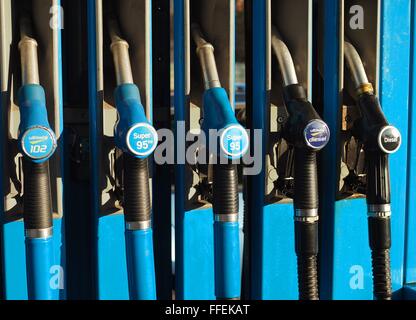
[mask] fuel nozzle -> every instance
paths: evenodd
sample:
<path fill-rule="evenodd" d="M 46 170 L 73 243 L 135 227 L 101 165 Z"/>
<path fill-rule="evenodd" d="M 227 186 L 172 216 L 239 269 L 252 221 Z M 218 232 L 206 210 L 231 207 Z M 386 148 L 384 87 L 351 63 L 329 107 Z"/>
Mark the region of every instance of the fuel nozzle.
<path fill-rule="evenodd" d="M 214 227 L 215 257 L 215 292 L 217 299 L 235 299 L 240 297 L 241 290 L 240 286 L 241 280 L 238 211 L 238 177 L 237 166 L 228 161 L 224 164 L 220 163 L 213 165 L 213 208 L 215 219 Z M 242 158 L 248 149 L 249 139 L 246 131 L 238 122 L 225 90 L 221 85 L 217 70 L 213 46 L 204 37 L 198 24 L 193 23 L 191 27 L 192 37 L 196 45 L 196 53 L 199 59 L 205 88 L 203 99 L 203 117 L 202 128 L 209 142 L 213 130 L 215 131 L 216 147 L 219 143 L 219 148 L 211 150 L 218 158 L 223 157 L 229 160 Z M 208 146 L 212 145 L 208 142 Z"/>
<path fill-rule="evenodd" d="M 37 43 L 32 32 L 32 24 L 31 13 L 26 2 L 20 14 L 20 39 L 19 46 L 22 85 L 18 93 L 18 101 L 20 113 L 19 136 L 19 146 L 23 156 L 24 189 L 23 193 L 23 215 L 26 243 L 27 272 L 28 292 L 29 299 L 57 299 L 56 291 L 52 290 L 49 283 L 49 269 L 54 264 L 53 249 L 53 226 L 51 192 L 48 160 L 53 154 L 57 146 L 56 137 L 49 124 L 46 103 L 45 92 L 39 81 Z"/>
<path fill-rule="evenodd" d="M 364 145 L 367 176 L 367 198 L 369 233 L 369 240 L 372 253 L 373 275 L 373 289 L 375 298 L 379 300 L 390 300 L 392 295 L 390 264 L 391 231 L 390 222 L 391 217 L 390 196 L 390 182 L 388 154 L 395 153 L 401 146 L 401 136 L 398 129 L 390 125 L 386 119 L 372 85 L 368 80 L 363 63 L 356 49 L 349 41 L 344 41 L 344 48 L 345 59 L 355 90 L 355 99 L 361 116 L 354 123 L 354 134 Z"/>
<path fill-rule="evenodd" d="M 288 143 L 293 146 L 294 150 L 295 171 L 294 175 L 295 187 L 294 197 L 295 221 L 295 244 L 298 263 L 298 276 L 299 296 L 300 300 L 319 300 L 317 263 L 318 247 L 318 222 L 319 218 L 318 211 L 318 186 L 316 153 L 329 143 L 330 133 L 328 126 L 322 120 L 312 105 L 308 100 L 305 89 L 299 84 L 291 54 L 276 27 L 272 26 L 272 48 L 277 59 L 283 83 L 283 92 L 285 105 L 289 115 L 288 120 L 283 129 L 283 136 Z"/>
<path fill-rule="evenodd" d="M 124 195 L 123 203 L 125 223 L 126 251 L 130 298 L 134 300 L 155 300 L 156 294 L 151 213 L 151 204 L 148 157 L 152 154 L 158 144 L 158 134 L 146 116 L 144 108 L 141 102 L 139 88 L 134 84 L 129 53 L 129 44 L 123 39 L 117 19 L 112 10 L 106 14 L 108 31 L 111 41 L 111 50 L 113 57 L 117 86 L 114 93 L 116 106 L 118 114 L 118 120 L 115 127 L 115 145 L 123 151 L 124 168 L 123 173 Z"/>

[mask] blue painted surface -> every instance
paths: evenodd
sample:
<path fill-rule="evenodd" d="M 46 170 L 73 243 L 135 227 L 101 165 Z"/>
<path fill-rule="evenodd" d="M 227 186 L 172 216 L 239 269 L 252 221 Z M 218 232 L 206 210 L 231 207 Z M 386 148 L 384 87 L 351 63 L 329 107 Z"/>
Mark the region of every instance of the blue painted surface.
<path fill-rule="evenodd" d="M 152 229 L 145 229 L 147 230 L 128 231 L 130 230 L 125 231 L 127 264 L 130 298 L 132 300 L 156 300 L 156 291 L 155 272 L 153 248 L 153 234 Z"/>
<path fill-rule="evenodd" d="M 23 220 L 4 224 L 3 228 L 4 240 L 4 275 L 5 299 L 10 300 L 24 300 L 28 299 L 26 260 L 25 246 L 24 227 Z M 64 289 L 65 285 L 64 278 L 65 280 L 64 269 L 64 256 L 62 248 L 63 244 L 63 236 L 60 231 L 62 228 L 62 219 L 54 219 L 53 236 L 53 252 L 54 262 L 51 269 L 49 269 L 49 277 L 52 282 L 53 287 L 59 289 L 59 298 L 65 297 Z"/>
<path fill-rule="evenodd" d="M 182 246 L 176 246 L 176 276 L 181 276 L 181 285 L 177 287 L 176 298 L 182 300 L 211 300 L 215 299 L 214 253 L 214 238 L 213 217 L 212 208 L 203 209 L 184 212 L 177 217 L 176 227 L 175 232 L 181 239 Z"/>
<path fill-rule="evenodd" d="M 409 124 L 409 133 L 408 137 L 409 141 L 408 146 L 408 169 L 407 202 L 406 238 L 405 255 L 405 284 L 416 283 L 416 201 L 416 131 L 416 98 L 411 94 L 410 97 Z M 411 29 L 412 33 L 411 56 L 411 78 L 410 89 L 412 93 L 416 93 L 416 9 L 416 5 L 415 1 L 412 1 L 412 25 Z M 412 286 L 413 298 L 416 299 L 416 292 Z"/>
<path fill-rule="evenodd" d="M 293 204 L 274 204 L 264 206 L 261 219 L 262 229 L 262 233 L 258 245 L 262 247 L 262 251 L 260 255 L 256 256 L 260 270 L 259 275 L 253 279 L 254 283 L 259 282 L 260 287 L 258 292 L 255 292 L 254 299 L 271 300 L 293 300 L 298 299 L 297 268 L 294 239 L 294 233 Z"/>
<path fill-rule="evenodd" d="M 380 91 L 380 100 L 387 118 L 391 124 L 397 127 L 402 134 L 402 146 L 408 146 L 408 120 L 410 92 L 409 93 L 410 50 L 411 34 L 410 30 L 411 20 L 411 4 L 408 0 L 382 1 L 382 14 L 383 18 L 381 28 L 381 55 L 380 72 L 381 76 Z M 403 287 L 404 275 L 404 249 L 406 206 L 407 170 L 407 148 L 403 147 L 395 154 L 390 157 L 390 167 L 392 202 L 392 245 L 391 258 L 393 291 L 397 291 L 396 297 L 400 297 L 399 290 Z"/>
<path fill-rule="evenodd" d="M 321 299 L 372 299 L 371 269 L 370 268 L 371 258 L 369 248 L 366 216 L 367 210 L 365 199 L 335 201 L 339 163 L 334 158 L 334 154 L 338 154 L 339 143 L 336 138 L 339 132 L 340 89 L 338 80 L 340 63 L 339 58 L 339 2 L 329 0 L 325 2 L 325 41 L 324 56 L 325 60 L 324 119 L 335 134 L 333 139 L 323 153 L 323 162 L 321 176 L 325 177 L 323 184 L 322 211 L 323 219 L 323 236 L 321 244 Z M 409 78 L 408 80 L 410 39 L 410 4 L 408 0 L 396 1 L 382 1 L 381 20 L 380 100 L 388 120 L 403 133 L 403 145 L 407 145 L 407 122 L 409 91 Z M 406 180 L 406 164 L 407 159 L 406 148 L 401 148 L 398 153 L 390 157 L 392 205 L 392 241 L 391 260 L 393 288 L 396 297 L 400 297 L 400 290 L 403 284 L 404 235 Z"/>
<path fill-rule="evenodd" d="M 241 293 L 241 267 L 240 244 L 240 230 L 238 222 L 216 222 L 214 224 L 214 244 L 215 252 L 214 256 L 215 268 L 215 294 L 217 298 L 224 298 L 228 299 L 233 298 L 239 298 Z"/>
<path fill-rule="evenodd" d="M 51 286 L 50 279 L 51 281 L 50 271 L 54 264 L 53 237 L 50 237 L 45 239 L 30 239 L 26 238 L 26 266 L 27 272 L 28 294 L 29 300 L 57 300 L 59 291 Z"/>
<path fill-rule="evenodd" d="M 124 218 L 123 214 L 117 214 L 100 217 L 99 221 L 97 239 L 96 237 L 97 251 L 97 267 L 96 271 L 97 275 L 97 298 L 101 300 L 129 300 L 129 291 L 127 271 L 126 248 L 124 230 Z"/>
<path fill-rule="evenodd" d="M 211 208 L 188 211 L 185 208 L 186 197 L 185 188 L 185 165 L 179 164 L 175 166 L 175 282 L 176 280 L 175 291 L 176 299 L 182 300 L 187 299 L 191 300 L 200 299 L 204 300 L 215 299 L 214 280 L 213 212 Z M 186 120 L 186 110 L 189 106 L 189 97 L 185 95 L 185 59 L 184 0 L 174 0 L 174 43 L 175 93 L 174 97 L 175 115 L 175 122 Z M 178 141 L 177 131 L 175 125 L 175 149 L 178 150 L 178 144 L 184 141 Z"/>

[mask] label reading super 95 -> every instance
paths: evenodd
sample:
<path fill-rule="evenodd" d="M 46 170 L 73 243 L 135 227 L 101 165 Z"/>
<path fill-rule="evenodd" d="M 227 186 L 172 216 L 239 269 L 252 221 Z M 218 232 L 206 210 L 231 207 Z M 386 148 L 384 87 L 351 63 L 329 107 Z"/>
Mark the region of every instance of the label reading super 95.
<path fill-rule="evenodd" d="M 158 136 L 156 130 L 150 125 L 146 123 L 141 123 L 131 128 L 127 134 L 127 144 L 130 151 L 134 154 L 141 157 L 146 157 L 150 155 L 155 149 L 157 145 L 158 141 Z"/>
<path fill-rule="evenodd" d="M 235 159 L 242 157 L 247 151 L 249 146 L 249 139 L 246 130 L 242 126 L 238 125 L 234 125 L 229 127 L 225 129 L 220 138 L 220 146 L 223 152 L 230 158 Z"/>
<path fill-rule="evenodd" d="M 30 158 L 38 160 L 47 158 L 53 153 L 56 147 L 56 140 L 54 135 L 48 128 L 42 127 L 35 127 L 29 129 L 24 133 L 22 137 L 21 142 L 22 149 L 24 154 Z"/>

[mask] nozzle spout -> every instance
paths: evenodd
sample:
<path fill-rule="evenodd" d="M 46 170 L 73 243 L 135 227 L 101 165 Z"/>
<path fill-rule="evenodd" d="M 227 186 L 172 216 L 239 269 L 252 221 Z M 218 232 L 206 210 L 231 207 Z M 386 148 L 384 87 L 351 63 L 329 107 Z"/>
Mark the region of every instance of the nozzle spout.
<path fill-rule="evenodd" d="M 291 54 L 288 48 L 282 38 L 276 27 L 272 25 L 272 47 L 275 54 L 277 58 L 283 81 L 284 85 L 287 86 L 295 84 L 298 84 L 297 76 L 294 64 Z"/>
<path fill-rule="evenodd" d="M 122 38 L 118 22 L 116 18 L 112 13 L 107 16 L 107 21 L 108 31 L 110 36 L 111 42 L 111 49 L 115 68 L 116 78 L 117 85 L 128 84 L 133 84 L 133 78 L 129 54 L 129 46 L 127 42 Z"/>
<path fill-rule="evenodd" d="M 371 91 L 369 92 L 373 93 L 373 88 L 369 81 L 362 61 L 355 47 L 348 41 L 344 41 L 344 52 L 346 64 L 350 72 L 353 81 L 354 87 L 357 91 L 357 95 L 360 95 L 361 93 Z"/>
<path fill-rule="evenodd" d="M 21 39 L 18 45 L 20 53 L 21 65 L 22 85 L 33 84 L 39 84 L 39 77 L 38 58 L 37 49 L 38 45 L 36 40 L 32 36 L 32 22 L 30 16 L 28 12 L 24 11 L 21 15 L 20 20 L 20 33 Z"/>
<path fill-rule="evenodd" d="M 191 27 L 192 36 L 195 43 L 197 47 L 196 52 L 199 58 L 202 72 L 204 80 L 204 86 L 206 90 L 211 88 L 222 87 L 220 82 L 215 60 L 214 51 L 214 47 L 210 43 L 205 40 L 201 30 L 198 24 L 193 23 Z"/>

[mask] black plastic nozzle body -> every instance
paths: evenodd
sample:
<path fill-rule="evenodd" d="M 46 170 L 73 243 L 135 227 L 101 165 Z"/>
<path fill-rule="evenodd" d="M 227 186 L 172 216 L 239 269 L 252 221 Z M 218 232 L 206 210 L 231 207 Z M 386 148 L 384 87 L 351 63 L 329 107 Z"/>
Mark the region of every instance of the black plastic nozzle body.
<path fill-rule="evenodd" d="M 298 262 L 298 275 L 299 297 L 302 300 L 319 300 L 318 281 L 317 263 L 318 247 L 318 225 L 317 212 L 319 204 L 318 201 L 318 185 L 316 153 L 319 149 L 308 143 L 305 130 L 314 121 L 321 121 L 319 116 L 311 104 L 307 99 L 305 89 L 301 86 L 297 84 L 285 87 L 284 92 L 284 98 L 289 117 L 284 129 L 284 139 L 294 147 L 295 187 L 294 197 L 295 217 L 295 246 Z M 316 216 L 307 216 L 312 212 L 316 212 Z"/>
<path fill-rule="evenodd" d="M 369 241 L 372 252 L 373 280 L 373 289 L 374 295 L 377 300 L 390 300 L 392 296 L 390 263 L 391 231 L 390 204 L 391 200 L 390 191 L 390 180 L 388 154 L 396 151 L 400 145 L 400 135 L 396 129 L 390 126 L 383 112 L 378 99 L 373 93 L 365 93 L 358 96 L 357 104 L 360 113 L 360 117 L 356 122 L 354 126 L 354 134 L 358 139 L 364 143 L 366 163 L 367 183 L 367 189 L 366 193 L 369 216 L 368 217 Z M 389 210 L 384 213 L 383 210 Z"/>

